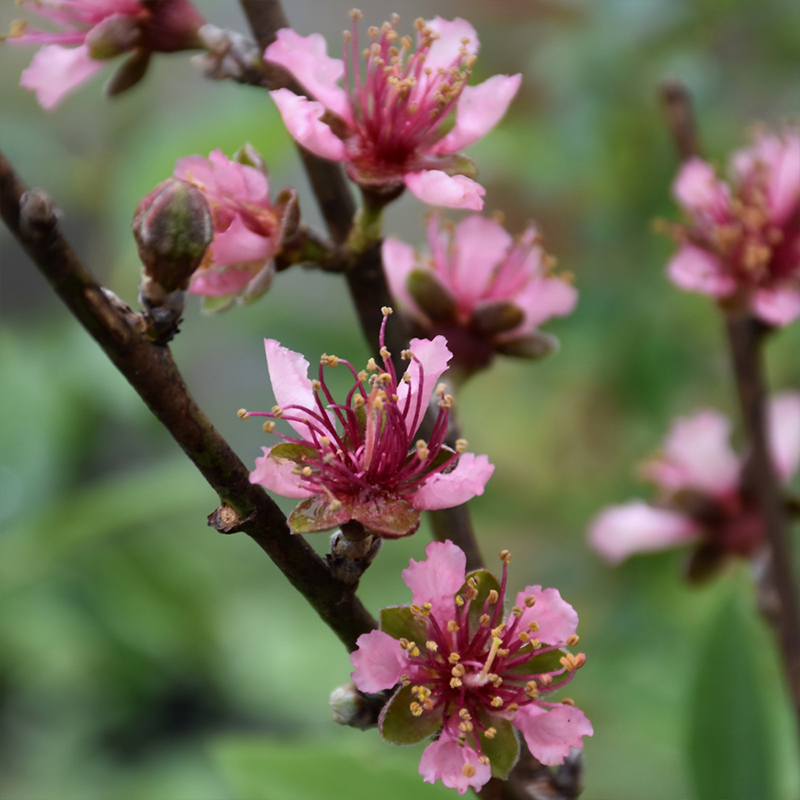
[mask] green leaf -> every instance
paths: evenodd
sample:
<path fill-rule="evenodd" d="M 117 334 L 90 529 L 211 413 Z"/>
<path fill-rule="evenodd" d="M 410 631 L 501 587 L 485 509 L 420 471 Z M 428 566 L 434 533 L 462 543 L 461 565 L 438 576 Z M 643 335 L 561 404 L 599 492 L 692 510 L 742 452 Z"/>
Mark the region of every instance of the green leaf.
<path fill-rule="evenodd" d="M 558 649 L 538 654 L 533 649 L 532 645 L 528 644 L 520 649 L 516 655 L 519 656 L 527 653 L 531 653 L 531 658 L 527 661 L 506 671 L 510 674 L 515 675 L 524 675 L 541 674 L 561 670 L 563 666 L 559 660 L 566 655 L 566 651 Z"/>
<path fill-rule="evenodd" d="M 397 639 L 405 638 L 416 643 L 422 649 L 427 639 L 427 633 L 426 626 L 416 618 L 408 605 L 382 608 L 380 614 L 380 630 Z"/>
<path fill-rule="evenodd" d="M 379 500 L 367 506 L 355 506 L 352 510 L 353 518 L 362 524 L 366 529 L 383 537 L 392 539 L 399 538 L 413 534 L 419 528 L 421 513 L 405 500 Z"/>
<path fill-rule="evenodd" d="M 500 585 L 495 576 L 487 570 L 478 570 L 467 575 L 467 581 L 473 578 L 477 585 L 478 596 L 470 603 L 469 616 L 470 633 L 474 636 L 480 626 L 480 618 L 483 613 L 484 604 L 490 592 L 495 589 L 499 596 Z M 491 618 L 496 605 L 489 606 L 488 612 Z M 464 593 L 467 586 L 466 581 L 459 593 Z M 502 612 L 498 621 L 502 621 Z"/>
<path fill-rule="evenodd" d="M 482 753 L 490 759 L 492 776 L 504 780 L 518 760 L 520 749 L 516 731 L 510 721 L 501 717 L 493 716 L 479 710 L 479 717 L 485 727 L 495 727 L 496 733 L 494 738 L 487 738 L 481 731 L 479 735 Z"/>
<path fill-rule="evenodd" d="M 769 714 L 766 701 L 764 682 L 759 680 L 759 667 L 749 631 L 754 624 L 742 610 L 734 596 L 723 607 L 718 617 L 714 619 L 705 642 L 694 687 L 689 735 L 689 755 L 692 774 L 698 798 L 724 798 L 728 800 L 770 800 L 776 797 L 774 782 L 774 745 L 770 735 Z"/>
<path fill-rule="evenodd" d="M 412 693 L 412 685 L 405 687 L 401 687 L 384 707 L 379 718 L 379 728 L 382 736 L 385 740 L 398 745 L 410 745 L 415 744 L 433 735 L 443 725 L 442 710 L 438 709 L 432 712 L 425 712 L 415 717 L 411 711 L 410 706 L 416 699 Z"/>
<path fill-rule="evenodd" d="M 305 459 L 317 460 L 319 456 L 318 451 L 310 446 L 293 443 L 281 443 L 273 447 L 270 451 L 270 457 L 284 459 L 298 463 L 303 463 Z"/>
<path fill-rule="evenodd" d="M 293 533 L 307 533 L 331 530 L 340 526 L 352 518 L 350 509 L 344 505 L 336 512 L 330 510 L 331 500 L 326 496 L 315 496 L 300 502 L 288 518 L 289 525 Z"/>

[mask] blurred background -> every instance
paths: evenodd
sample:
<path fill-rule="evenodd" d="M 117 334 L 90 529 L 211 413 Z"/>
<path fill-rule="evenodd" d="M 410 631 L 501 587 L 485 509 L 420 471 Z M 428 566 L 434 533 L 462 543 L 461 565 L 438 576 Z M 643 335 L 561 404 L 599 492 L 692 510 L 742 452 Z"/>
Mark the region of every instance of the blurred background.
<path fill-rule="evenodd" d="M 504 123 L 471 150 L 487 190 L 486 212 L 502 210 L 513 233 L 535 218 L 562 267 L 574 272 L 581 296 L 576 313 L 547 327 L 561 339 L 561 352 L 538 365 L 503 360 L 467 385 L 457 409 L 472 450 L 487 453 L 498 468 L 484 495 L 472 503 L 476 526 L 491 568 L 500 548 L 512 550 L 511 585 L 555 585 L 580 614 L 581 648 L 589 657 L 571 694 L 594 723 L 595 737 L 586 741 L 586 799 L 786 800 L 800 795 L 796 737 L 771 637 L 755 614 L 749 568 L 741 563 L 708 587 L 690 590 L 680 578 L 685 552 L 640 557 L 611 570 L 584 546 L 587 523 L 602 506 L 649 493 L 635 478 L 635 464 L 657 447 L 673 417 L 709 404 L 737 417 L 721 322 L 706 299 L 673 290 L 663 275 L 671 244 L 649 232 L 653 217 L 677 215 L 668 195 L 677 162 L 656 98 L 656 85 L 667 75 L 684 80 L 694 93 L 707 154 L 721 163 L 755 120 L 775 123 L 800 109 L 800 5 L 790 0 L 569 0 L 404 2 L 401 9 L 383 2 L 364 3 L 364 25 L 378 24 L 396 9 L 409 29 L 415 16 L 465 16 L 476 26 L 482 45 L 474 79 L 522 71 L 523 87 Z M 216 497 L 3 230 L 0 311 L 0 795 L 8 800 L 315 800 L 453 796 L 451 791 L 423 784 L 415 771 L 422 747 L 392 748 L 376 735 L 334 726 L 327 707 L 329 691 L 349 678 L 348 653 L 246 536 L 222 537 L 205 526 Z M 63 224 L 84 263 L 124 300 L 135 305 L 139 266 L 129 224 L 138 200 L 171 172 L 178 157 L 219 147 L 229 155 L 248 140 L 268 158 L 274 196 L 285 184 L 299 186 L 305 220 L 320 222 L 290 139 L 264 91 L 205 80 L 184 55 L 158 57 L 143 85 L 111 102 L 103 99 L 98 77 L 49 115 L 16 84 L 34 49 L 0 47 L 1 146 L 27 183 L 47 188 L 64 211 Z M 272 405 L 261 340 L 267 335 L 310 356 L 333 351 L 357 363 L 368 358 L 341 278 L 295 269 L 281 275 L 259 304 L 205 317 L 192 299 L 173 351 L 197 400 L 248 465 L 266 442 L 258 424 L 238 421 L 235 410 Z M 399 573 L 430 539 L 425 526 L 414 538 L 387 544 L 362 581 L 361 596 L 370 609 L 410 601 Z M 350 3 L 286 0 L 287 15 L 300 34 L 322 31 L 336 54 Z M 776 335 L 768 350 L 772 387 L 800 387 L 800 325 Z M 388 211 L 386 232 L 422 244 L 422 205 L 406 196 Z M 214 24 L 247 31 L 238 3 L 197 2 Z M 0 30 L 23 13 L 9 2 L 1 2 Z M 324 552 L 326 534 L 311 541 Z"/>

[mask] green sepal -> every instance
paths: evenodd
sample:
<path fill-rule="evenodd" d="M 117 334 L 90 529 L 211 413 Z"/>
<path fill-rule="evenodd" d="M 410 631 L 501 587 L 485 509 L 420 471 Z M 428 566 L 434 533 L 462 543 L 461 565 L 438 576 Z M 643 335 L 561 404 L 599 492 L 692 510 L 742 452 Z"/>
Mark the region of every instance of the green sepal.
<path fill-rule="evenodd" d="M 352 518 L 361 523 L 366 529 L 383 537 L 392 539 L 401 538 L 415 533 L 420 524 L 421 513 L 405 500 L 378 500 L 367 506 L 355 506 L 352 510 Z"/>
<path fill-rule="evenodd" d="M 492 777 L 505 780 L 519 758 L 520 748 L 516 731 L 511 722 L 505 718 L 488 714 L 484 710 L 479 710 L 478 715 L 481 722 L 485 727 L 493 727 L 497 730 L 495 737 L 490 739 L 485 736 L 483 731 L 479 731 L 479 738 L 482 754 L 489 757 Z"/>
<path fill-rule="evenodd" d="M 468 614 L 469 620 L 470 635 L 474 636 L 480 627 L 480 618 L 483 613 L 484 604 L 490 592 L 494 589 L 499 595 L 500 585 L 495 576 L 487 570 L 477 570 L 467 575 L 467 581 L 473 578 L 477 585 L 478 596 L 471 601 Z M 492 616 L 497 605 L 489 606 L 487 613 Z M 466 591 L 467 582 L 458 593 L 462 594 Z M 498 621 L 503 619 L 504 615 L 501 611 Z"/>
<path fill-rule="evenodd" d="M 429 270 L 415 269 L 409 273 L 406 282 L 406 288 L 415 302 L 424 313 L 434 322 L 444 322 L 454 320 L 457 312 L 456 302 L 453 296 Z"/>
<path fill-rule="evenodd" d="M 456 452 L 451 448 L 446 445 L 442 445 L 434 458 L 430 463 L 426 464 L 426 473 L 435 470 L 450 459 Z M 450 468 L 454 468 L 458 460 L 454 460 Z"/>
<path fill-rule="evenodd" d="M 560 343 L 556 337 L 541 331 L 535 331 L 520 338 L 502 342 L 496 344 L 495 349 L 500 354 L 532 360 L 539 360 L 557 351 Z"/>
<path fill-rule="evenodd" d="M 270 450 L 270 457 L 283 459 L 299 463 L 303 463 L 305 459 L 318 460 L 318 451 L 310 446 L 287 442 L 276 445 Z"/>
<path fill-rule="evenodd" d="M 202 300 L 202 311 L 206 313 L 219 313 L 229 310 L 235 304 L 236 298 L 235 294 L 216 297 L 204 296 Z"/>
<path fill-rule="evenodd" d="M 331 500 L 326 496 L 315 496 L 300 502 L 290 515 L 287 521 L 293 533 L 307 533 L 331 530 L 339 527 L 352 518 L 351 509 L 345 506 L 334 512 L 330 510 Z"/>
<path fill-rule="evenodd" d="M 400 688 L 384 707 L 380 715 L 378 723 L 380 732 L 383 739 L 396 745 L 413 745 L 429 737 L 442 727 L 443 721 L 441 708 L 431 712 L 424 712 L 419 716 L 414 716 L 410 709 L 410 704 L 416 700 L 410 685 Z"/>
<path fill-rule="evenodd" d="M 426 625 L 414 615 L 410 606 L 397 606 L 380 609 L 380 630 L 398 640 L 404 638 L 414 642 L 423 650 L 427 637 Z"/>
<path fill-rule="evenodd" d="M 514 303 L 507 301 L 499 301 L 497 302 L 485 303 L 475 308 L 472 314 L 472 322 L 482 334 L 493 335 L 510 331 L 518 327 L 523 323 L 525 315 L 522 309 Z"/>
<path fill-rule="evenodd" d="M 560 649 L 552 650 L 542 653 L 534 649 L 530 643 L 525 645 L 514 654 L 514 658 L 529 654 L 530 658 L 526 661 L 505 671 L 512 675 L 535 675 L 560 671 L 563 667 L 559 660 L 566 655 L 566 651 Z M 535 632 L 530 635 L 535 636 Z"/>
<path fill-rule="evenodd" d="M 250 142 L 246 142 L 233 155 L 232 160 L 240 164 L 255 168 L 267 176 L 267 168 L 266 163 L 263 157 Z"/>

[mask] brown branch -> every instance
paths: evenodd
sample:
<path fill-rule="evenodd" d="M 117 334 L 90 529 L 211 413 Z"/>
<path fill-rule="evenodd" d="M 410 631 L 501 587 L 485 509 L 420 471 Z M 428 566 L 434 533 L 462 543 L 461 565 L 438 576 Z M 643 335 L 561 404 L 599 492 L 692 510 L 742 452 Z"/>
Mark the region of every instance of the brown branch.
<path fill-rule="evenodd" d="M 377 624 L 354 594 L 352 588 L 333 578 L 328 568 L 303 538 L 290 533 L 283 513 L 261 487 L 249 483 L 248 470 L 191 397 L 167 347 L 156 345 L 144 338 L 141 317 L 102 289 L 85 269 L 61 233 L 49 197 L 39 190 L 27 191 L 6 159 L 0 154 L 0 214 L 11 231 L 71 311 L 94 338 L 218 494 L 222 505 L 210 518 L 210 524 L 222 532 L 243 531 L 255 540 L 351 651 L 358 636 L 375 628 Z"/>
<path fill-rule="evenodd" d="M 702 151 L 699 134 L 689 91 L 681 82 L 672 80 L 662 82 L 660 89 L 660 96 L 671 132 L 678 152 L 683 160 L 700 155 Z"/>
<path fill-rule="evenodd" d="M 736 382 L 750 448 L 745 477 L 746 486 L 751 488 L 761 510 L 771 553 L 765 577 L 778 597 L 778 606 L 769 618 L 776 628 L 792 700 L 800 729 L 800 607 L 798 603 L 797 586 L 793 568 L 794 561 L 788 531 L 787 509 L 769 452 L 766 421 L 766 396 L 763 363 L 763 342 L 766 329 L 758 320 L 748 315 L 730 315 L 726 323 Z"/>

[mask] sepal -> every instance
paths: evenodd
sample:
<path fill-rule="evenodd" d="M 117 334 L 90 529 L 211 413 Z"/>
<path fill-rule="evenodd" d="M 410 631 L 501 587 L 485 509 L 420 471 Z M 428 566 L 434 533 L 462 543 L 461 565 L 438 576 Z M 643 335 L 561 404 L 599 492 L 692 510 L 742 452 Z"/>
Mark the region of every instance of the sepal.
<path fill-rule="evenodd" d="M 380 630 L 397 639 L 405 638 L 416 643 L 421 647 L 427 638 L 426 625 L 415 615 L 410 606 L 397 606 L 380 609 Z"/>
<path fill-rule="evenodd" d="M 492 776 L 501 780 L 505 780 L 519 759 L 520 749 L 517 733 L 511 722 L 503 717 L 490 715 L 484 712 L 479 712 L 480 721 L 487 728 L 492 727 L 497 731 L 493 738 L 486 737 L 484 731 L 479 731 L 479 735 L 482 753 L 489 758 Z"/>
<path fill-rule="evenodd" d="M 384 707 L 380 715 L 378 724 L 382 739 L 397 745 L 411 745 L 416 744 L 433 735 L 443 724 L 441 708 L 430 712 L 423 711 L 418 717 L 413 714 L 410 707 L 416 700 L 412 692 L 412 686 L 408 685 L 399 689 Z"/>

